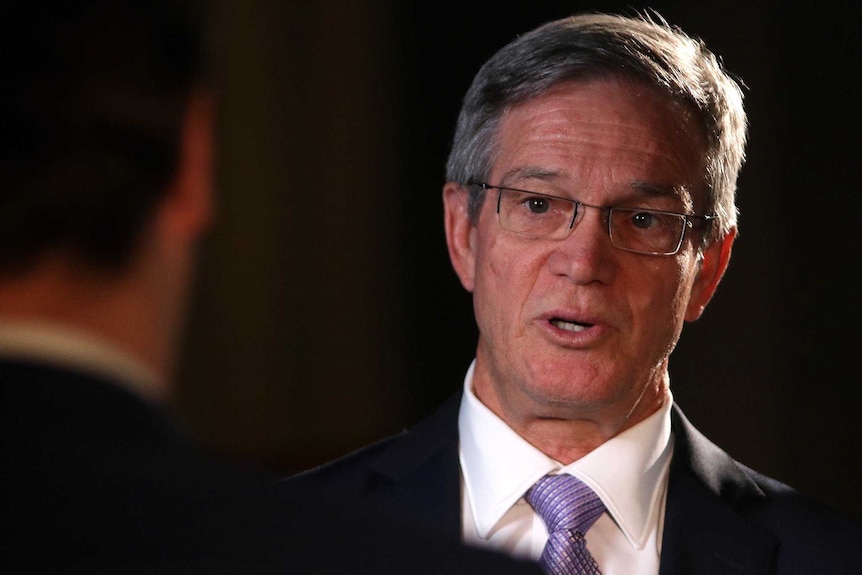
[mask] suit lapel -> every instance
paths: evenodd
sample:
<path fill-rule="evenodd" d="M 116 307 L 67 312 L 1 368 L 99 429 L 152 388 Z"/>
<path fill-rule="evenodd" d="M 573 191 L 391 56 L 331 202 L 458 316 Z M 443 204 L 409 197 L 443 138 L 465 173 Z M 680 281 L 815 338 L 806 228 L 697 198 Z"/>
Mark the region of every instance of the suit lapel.
<path fill-rule="evenodd" d="M 376 461 L 372 468 L 373 481 L 379 482 L 379 489 L 386 492 L 386 497 L 396 504 L 414 513 L 448 538 L 455 540 L 461 540 L 460 475 L 458 445 L 458 414 L 461 395 L 460 391 L 448 398 L 435 413 L 409 430 Z"/>
<path fill-rule="evenodd" d="M 689 423 L 677 406 L 673 406 L 672 423 L 675 439 L 673 460 L 671 466 L 665 515 L 660 575 L 682 574 L 689 575 L 764 574 L 775 573 L 774 559 L 777 543 L 773 536 L 745 518 L 746 514 L 761 504 L 765 498 L 764 494 L 743 469 L 724 452 L 710 442 Z"/>

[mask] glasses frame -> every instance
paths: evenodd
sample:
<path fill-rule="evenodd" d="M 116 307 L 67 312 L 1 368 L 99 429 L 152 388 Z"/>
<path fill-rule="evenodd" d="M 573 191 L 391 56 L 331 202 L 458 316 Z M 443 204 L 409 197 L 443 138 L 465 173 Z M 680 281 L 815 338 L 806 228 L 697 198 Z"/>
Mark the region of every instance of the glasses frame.
<path fill-rule="evenodd" d="M 643 255 L 666 256 L 672 256 L 678 253 L 683 243 L 687 231 L 694 228 L 695 221 L 706 223 L 717 218 L 716 214 L 709 214 L 701 215 L 643 208 L 635 208 L 620 206 L 598 206 L 589 204 L 569 198 L 535 192 L 529 190 L 493 185 L 471 179 L 466 185 L 479 187 L 483 191 L 494 189 L 499 189 L 496 210 L 501 227 L 518 234 L 533 238 L 548 238 L 548 236 L 536 235 L 510 230 L 503 225 L 500 209 L 503 190 L 518 192 L 570 203 L 574 205 L 573 215 L 564 235 L 558 238 L 550 238 L 560 240 L 567 238 L 575 227 L 576 221 L 580 212 L 579 206 L 598 209 L 605 213 L 605 220 L 607 224 L 607 232 L 612 246 L 620 250 Z M 684 222 L 678 241 L 672 251 L 660 252 L 638 250 L 618 245 L 615 240 L 612 227 L 612 215 L 615 210 L 632 210 L 634 209 L 647 213 L 669 215 L 682 218 Z"/>

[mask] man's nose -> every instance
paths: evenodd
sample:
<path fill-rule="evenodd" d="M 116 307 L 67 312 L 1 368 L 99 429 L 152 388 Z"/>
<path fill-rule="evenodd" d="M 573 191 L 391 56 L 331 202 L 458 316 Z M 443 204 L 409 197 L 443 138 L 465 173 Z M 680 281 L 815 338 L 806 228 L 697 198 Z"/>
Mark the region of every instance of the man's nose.
<path fill-rule="evenodd" d="M 608 284 L 614 277 L 616 265 L 616 249 L 612 246 L 608 232 L 607 211 L 601 208 L 580 204 L 571 230 L 566 238 L 559 240 L 549 260 L 550 271 L 556 275 L 566 276 L 572 281 L 585 284 L 597 281 Z"/>

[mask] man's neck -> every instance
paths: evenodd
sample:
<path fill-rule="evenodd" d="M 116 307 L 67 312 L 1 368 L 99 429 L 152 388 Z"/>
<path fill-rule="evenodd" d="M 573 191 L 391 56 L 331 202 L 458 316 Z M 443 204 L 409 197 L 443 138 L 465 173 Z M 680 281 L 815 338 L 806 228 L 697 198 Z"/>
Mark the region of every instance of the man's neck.
<path fill-rule="evenodd" d="M 52 326 L 68 333 L 81 333 L 120 351 L 147 372 L 153 374 L 153 384 L 159 387 L 158 394 L 163 395 L 168 392 L 168 359 L 165 353 L 166 346 L 158 344 L 162 338 L 155 328 L 158 324 L 153 315 L 157 313 L 157 307 L 145 290 L 139 288 L 139 282 L 132 281 L 124 274 L 115 275 L 83 272 L 61 259 L 42 261 L 26 273 L 0 278 L 0 315 L 7 325 Z"/>
<path fill-rule="evenodd" d="M 533 398 L 521 397 L 515 398 L 503 397 L 486 380 L 474 379 L 472 389 L 478 399 L 522 437 L 546 455 L 565 465 L 572 463 L 590 452 L 611 438 L 639 423 L 660 409 L 669 399 L 669 380 L 666 374 L 645 384 L 639 396 L 627 405 L 623 403 L 610 406 L 543 404 L 537 403 Z"/>

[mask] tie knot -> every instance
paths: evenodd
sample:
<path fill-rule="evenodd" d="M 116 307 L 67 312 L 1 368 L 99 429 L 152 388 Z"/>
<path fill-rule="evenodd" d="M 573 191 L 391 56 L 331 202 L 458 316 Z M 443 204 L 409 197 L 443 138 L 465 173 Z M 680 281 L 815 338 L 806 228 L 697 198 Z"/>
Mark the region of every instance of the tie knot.
<path fill-rule="evenodd" d="M 550 534 L 562 528 L 584 534 L 604 512 L 605 507 L 597 495 L 589 487 L 574 476 L 564 474 L 562 475 L 547 475 L 538 480 L 526 493 L 526 500 L 543 519 Z"/>

